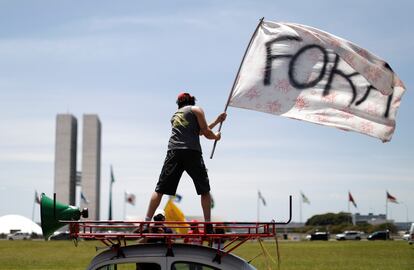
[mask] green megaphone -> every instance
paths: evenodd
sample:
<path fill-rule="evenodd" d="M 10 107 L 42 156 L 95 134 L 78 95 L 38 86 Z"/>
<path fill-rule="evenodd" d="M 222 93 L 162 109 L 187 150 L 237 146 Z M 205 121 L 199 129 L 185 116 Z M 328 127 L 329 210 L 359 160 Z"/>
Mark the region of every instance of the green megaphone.
<path fill-rule="evenodd" d="M 81 217 L 86 218 L 88 217 L 88 209 L 84 208 L 82 211 L 78 208 L 74 206 L 64 204 L 56 201 L 56 194 L 54 194 L 54 198 L 52 199 L 48 197 L 42 192 L 40 203 L 41 217 L 41 226 L 45 240 L 46 240 L 57 230 L 67 224 L 59 221 L 70 221 L 79 220 Z"/>

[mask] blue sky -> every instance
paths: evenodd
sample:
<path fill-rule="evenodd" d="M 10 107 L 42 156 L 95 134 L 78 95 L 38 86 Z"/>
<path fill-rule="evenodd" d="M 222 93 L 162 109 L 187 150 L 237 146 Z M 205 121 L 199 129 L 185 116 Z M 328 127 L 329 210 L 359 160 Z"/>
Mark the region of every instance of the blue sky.
<path fill-rule="evenodd" d="M 53 191 L 55 118 L 58 113 L 71 113 L 77 117 L 81 136 L 82 114 L 97 113 L 103 124 L 102 151 L 102 217 L 107 218 L 109 167 L 113 164 L 116 180 L 114 187 L 114 218 L 122 219 L 124 191 L 136 193 L 137 206 L 128 206 L 126 214 L 140 218 L 144 215 L 149 197 L 155 186 L 164 159 L 170 131 L 169 118 L 175 110 L 175 97 L 179 91 L 192 92 L 211 120 L 222 111 L 248 41 L 259 19 L 300 23 L 316 27 L 352 41 L 388 61 L 407 87 L 397 117 L 397 127 L 391 142 L 384 144 L 371 137 L 252 111 L 229 108 L 228 119 L 223 127 L 223 139 L 218 145 L 214 159 L 208 159 L 213 142 L 203 139 L 202 143 L 216 205 L 212 214 L 227 220 L 253 221 L 256 217 L 257 190 L 261 190 L 269 205 L 261 209 L 261 220 L 286 220 L 289 193 L 294 196 L 293 220 L 299 221 L 299 190 L 303 191 L 312 203 L 303 207 L 303 221 L 317 213 L 347 211 L 347 193 L 349 189 L 359 207 L 356 211 L 363 213 L 384 213 L 386 189 L 403 204 L 389 204 L 389 216 L 398 221 L 414 220 L 414 180 L 414 147 L 413 143 L 414 131 L 411 123 L 414 107 L 412 68 L 414 41 L 412 34 L 414 4 L 409 1 L 151 1 L 144 3 L 140 1 L 8 1 L 0 0 L 0 215 L 19 214 L 31 218 L 34 190 L 51 195 Z M 189 176 L 184 176 L 177 191 L 184 197 L 180 207 L 187 215 L 201 215 L 201 208 Z M 37 207 L 35 219 L 40 220 Z M 78 156 L 79 171 L 82 159 Z M 79 137 L 78 152 L 82 148 Z"/>

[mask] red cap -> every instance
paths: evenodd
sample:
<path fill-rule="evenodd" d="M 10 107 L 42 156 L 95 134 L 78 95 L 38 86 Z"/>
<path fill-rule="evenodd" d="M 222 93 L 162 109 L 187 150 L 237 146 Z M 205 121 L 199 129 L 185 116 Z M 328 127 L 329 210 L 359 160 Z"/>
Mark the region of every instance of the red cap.
<path fill-rule="evenodd" d="M 177 98 L 177 100 L 182 100 L 188 97 L 192 97 L 191 96 L 189 93 L 185 92 L 181 92 L 181 94 L 180 92 Z"/>

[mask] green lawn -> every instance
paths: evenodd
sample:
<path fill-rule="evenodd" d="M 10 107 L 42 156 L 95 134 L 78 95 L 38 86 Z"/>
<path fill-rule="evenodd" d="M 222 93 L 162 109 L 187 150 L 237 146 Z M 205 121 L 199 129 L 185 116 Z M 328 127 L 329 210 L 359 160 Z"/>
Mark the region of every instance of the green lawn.
<path fill-rule="evenodd" d="M 414 269 L 414 246 L 410 246 L 404 241 L 383 241 L 377 242 L 357 241 L 344 241 L 340 242 L 330 241 L 328 242 L 280 242 L 279 246 L 282 270 L 309 270 L 316 269 L 321 270 L 325 269 L 352 270 L 381 270 L 385 269 L 394 270 Z M 95 246 L 102 246 L 100 242 L 88 241 L 82 241 L 76 248 L 71 241 L 0 241 L 0 269 L 74 269 L 85 269 L 92 257 L 96 255 Z M 263 251 L 257 241 L 245 244 L 234 252 L 248 261 Z M 253 260 L 252 264 L 259 269 L 266 269 L 266 258 L 262 255 Z M 274 243 L 266 242 L 265 247 L 275 261 L 276 259 L 276 249 Z M 277 269 L 276 265 L 271 262 L 271 269 Z"/>
<path fill-rule="evenodd" d="M 414 247 L 409 245 L 404 241 L 382 241 L 378 242 L 358 241 L 339 241 L 318 242 L 285 242 L 279 243 L 280 260 L 281 270 L 311 270 L 316 269 L 321 270 L 325 269 L 334 270 L 396 270 L 414 269 Z M 259 253 L 261 249 L 257 245 L 251 244 L 243 247 L 234 253 L 248 260 L 254 257 L 253 254 Z M 253 260 L 252 264 L 259 269 L 266 269 L 265 258 L 262 256 L 258 259 Z M 274 244 L 266 244 L 265 247 L 274 258 L 276 257 L 276 249 Z M 278 269 L 274 264 L 272 269 Z"/>

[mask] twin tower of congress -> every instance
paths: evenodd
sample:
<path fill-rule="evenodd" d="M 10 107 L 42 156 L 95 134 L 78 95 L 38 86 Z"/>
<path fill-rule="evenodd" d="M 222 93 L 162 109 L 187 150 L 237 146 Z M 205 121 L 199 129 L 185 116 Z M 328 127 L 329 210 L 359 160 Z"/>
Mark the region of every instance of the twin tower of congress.
<path fill-rule="evenodd" d="M 93 114 L 87 114 L 83 115 L 81 155 L 81 163 L 81 171 L 77 169 L 78 127 L 78 121 L 72 114 L 58 114 L 56 118 L 55 164 L 54 185 L 54 191 L 56 194 L 57 200 L 65 204 L 76 205 L 77 198 L 79 198 L 80 190 L 84 199 L 78 199 L 81 208 L 87 207 L 89 210 L 89 219 L 95 220 L 99 220 L 100 204 L 100 182 L 101 160 L 101 123 L 97 115 Z"/>

